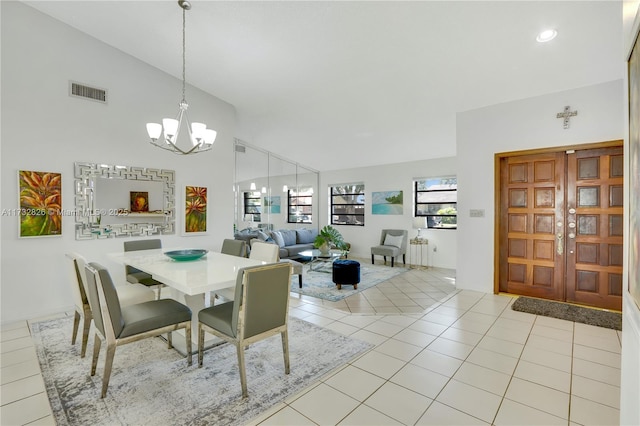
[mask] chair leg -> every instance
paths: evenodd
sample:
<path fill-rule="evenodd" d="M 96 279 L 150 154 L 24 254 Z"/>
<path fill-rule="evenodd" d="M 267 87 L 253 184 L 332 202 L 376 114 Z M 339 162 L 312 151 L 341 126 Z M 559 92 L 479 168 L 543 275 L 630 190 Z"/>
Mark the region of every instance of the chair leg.
<path fill-rule="evenodd" d="M 406 265 L 406 256 L 407 255 L 403 254 L 403 264 Z"/>
<path fill-rule="evenodd" d="M 73 328 L 72 337 L 72 345 L 75 345 L 77 332 L 78 332 L 79 325 L 81 314 L 80 316 L 79 312 L 75 311 L 74 318 Z"/>
<path fill-rule="evenodd" d="M 299 288 L 302 288 L 302 273 L 301 273 L 297 276 L 299 276 Z"/>
<path fill-rule="evenodd" d="M 83 330 L 82 342 L 81 353 L 81 358 L 84 358 L 86 354 L 86 350 L 88 342 L 89 335 L 91 322 L 92 318 L 90 317 L 85 313 L 84 319 Z"/>
<path fill-rule="evenodd" d="M 205 333 L 202 327 L 201 323 L 198 323 L 198 363 L 199 367 L 203 367 L 203 357 L 204 337 L 204 333 Z"/>
<path fill-rule="evenodd" d="M 371 256 L 372 264 L 374 264 L 374 255 L 372 254 Z"/>
<path fill-rule="evenodd" d="M 244 349 L 240 343 L 236 344 L 238 360 L 240 376 L 241 381 L 242 395 L 243 399 L 248 397 L 247 385 L 246 380 L 245 359 L 244 354 Z"/>
<path fill-rule="evenodd" d="M 288 332 L 289 331 L 285 330 L 281 332 L 283 351 L 285 370 L 285 374 L 289 374 L 290 372 L 289 350 L 288 339 Z"/>
<path fill-rule="evenodd" d="M 116 349 L 116 344 L 114 343 L 111 344 L 107 343 L 107 349 L 106 354 L 105 365 L 103 375 L 103 380 L 101 398 L 105 397 L 108 388 L 110 377 L 112 371 L 112 367 Z"/>
<path fill-rule="evenodd" d="M 394 257 L 391 257 L 391 267 L 394 267 Z"/>
<path fill-rule="evenodd" d="M 94 345 L 92 361 L 91 372 L 91 376 L 95 375 L 101 345 L 101 341 L 96 332 L 94 339 Z"/>
<path fill-rule="evenodd" d="M 186 342 L 187 358 L 188 366 L 192 366 L 192 344 L 191 321 L 188 321 L 185 328 Z"/>
<path fill-rule="evenodd" d="M 168 332 L 167 335 L 167 339 L 168 349 L 172 349 L 173 348 L 172 339 L 172 332 Z"/>

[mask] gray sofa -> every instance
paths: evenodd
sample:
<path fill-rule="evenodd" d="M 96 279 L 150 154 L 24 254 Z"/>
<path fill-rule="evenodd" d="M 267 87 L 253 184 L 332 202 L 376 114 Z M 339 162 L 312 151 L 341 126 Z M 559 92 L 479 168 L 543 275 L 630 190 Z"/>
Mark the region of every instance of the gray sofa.
<path fill-rule="evenodd" d="M 260 229 L 254 229 L 250 230 L 245 230 L 237 232 L 234 237 L 237 239 L 245 240 L 250 247 L 251 240 L 256 239 L 276 244 L 279 246 L 279 253 L 280 259 L 294 259 L 300 257 L 299 253 L 303 251 L 314 249 L 313 244 L 318 233 L 318 229 L 283 229 L 272 231 Z"/>

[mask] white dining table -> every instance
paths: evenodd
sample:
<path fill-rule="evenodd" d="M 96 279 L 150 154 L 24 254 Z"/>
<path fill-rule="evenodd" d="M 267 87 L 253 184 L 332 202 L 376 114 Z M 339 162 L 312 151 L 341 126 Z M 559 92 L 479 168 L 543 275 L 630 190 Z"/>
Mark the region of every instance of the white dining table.
<path fill-rule="evenodd" d="M 237 274 L 240 268 L 261 265 L 267 262 L 209 251 L 205 256 L 197 260 L 183 261 L 175 261 L 163 253 L 167 251 L 179 250 L 182 248 L 171 248 L 169 249 L 153 249 L 125 252 L 109 253 L 108 257 L 121 264 L 131 266 L 149 274 L 157 281 L 164 283 L 171 288 L 171 298 L 188 305 L 192 312 L 192 332 L 193 352 L 197 352 L 198 338 L 197 334 L 198 326 L 198 311 L 215 303 L 210 299 L 211 293 L 224 288 L 235 287 Z M 214 346 L 223 341 L 208 333 L 205 338 L 205 349 Z M 183 339 L 174 338 L 173 343 L 176 350 L 184 355 L 186 351 Z M 165 295 L 166 291 L 161 292 Z"/>
<path fill-rule="evenodd" d="M 167 251 L 180 250 L 172 248 L 173 249 L 155 249 L 113 253 L 109 254 L 110 258 L 122 264 L 131 266 L 151 275 L 153 279 L 163 283 L 184 294 L 192 296 L 213 292 L 220 289 L 235 286 L 238 270 L 245 267 L 260 265 L 265 262 L 252 259 L 209 251 L 205 256 L 197 260 L 183 261 L 177 261 L 170 258 L 163 253 Z"/>

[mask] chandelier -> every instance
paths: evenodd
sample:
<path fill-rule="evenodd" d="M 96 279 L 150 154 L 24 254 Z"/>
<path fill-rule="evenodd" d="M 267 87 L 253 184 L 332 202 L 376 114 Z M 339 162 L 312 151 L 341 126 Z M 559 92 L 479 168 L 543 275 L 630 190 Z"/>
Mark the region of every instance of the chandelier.
<path fill-rule="evenodd" d="M 178 4 L 182 9 L 182 99 L 179 105 L 179 111 L 176 119 L 166 118 L 162 119 L 162 124 L 156 123 L 146 123 L 147 131 L 152 145 L 172 152 L 176 154 L 187 155 L 211 150 L 217 134 L 215 130 L 207 129 L 205 124 L 201 123 L 190 123 L 187 113 L 188 105 L 185 96 L 186 81 L 185 74 L 186 64 L 185 43 L 185 21 L 186 10 L 190 10 L 191 6 L 190 2 L 186 0 L 179 0 Z M 188 131 L 189 141 L 178 141 L 178 136 L 184 120 Z"/>

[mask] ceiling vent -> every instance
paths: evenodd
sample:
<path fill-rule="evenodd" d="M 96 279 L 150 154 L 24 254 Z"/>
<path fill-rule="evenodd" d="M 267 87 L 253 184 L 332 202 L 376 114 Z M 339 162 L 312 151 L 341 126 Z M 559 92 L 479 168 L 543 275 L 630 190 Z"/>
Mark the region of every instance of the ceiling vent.
<path fill-rule="evenodd" d="M 70 96 L 83 98 L 95 101 L 102 103 L 107 103 L 107 91 L 103 89 L 92 87 L 76 82 L 70 81 L 69 89 L 70 91 Z"/>

